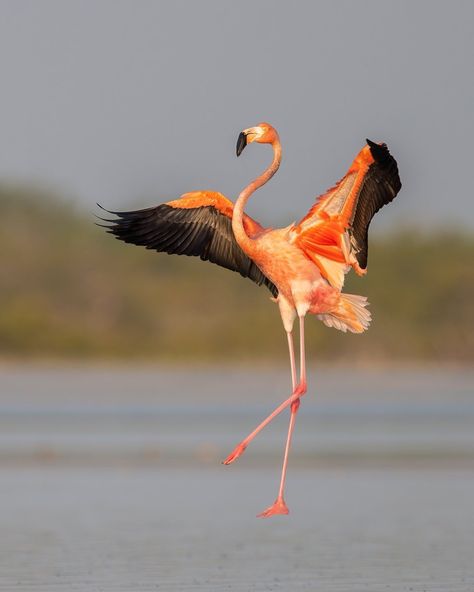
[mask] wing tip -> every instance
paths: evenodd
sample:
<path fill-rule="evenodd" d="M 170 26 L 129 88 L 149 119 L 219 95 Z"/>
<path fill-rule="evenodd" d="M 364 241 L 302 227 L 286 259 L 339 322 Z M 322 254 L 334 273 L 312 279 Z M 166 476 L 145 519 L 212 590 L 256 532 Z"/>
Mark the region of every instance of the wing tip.
<path fill-rule="evenodd" d="M 386 143 L 378 143 L 374 142 L 367 138 L 366 137 L 366 142 L 369 147 L 372 156 L 377 163 L 391 156 L 389 151 Z"/>

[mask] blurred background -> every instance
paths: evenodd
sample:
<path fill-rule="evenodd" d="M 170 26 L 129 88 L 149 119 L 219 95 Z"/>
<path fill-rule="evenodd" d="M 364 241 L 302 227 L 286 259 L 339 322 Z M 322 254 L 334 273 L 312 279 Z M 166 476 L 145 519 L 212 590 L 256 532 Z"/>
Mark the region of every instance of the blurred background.
<path fill-rule="evenodd" d="M 2 0 L 0 24 L 0 424 L 0 517 L 3 533 L 0 587 L 26 590 L 77 589 L 86 590 L 283 589 L 380 590 L 389 583 L 394 590 L 473 590 L 474 496 L 474 210 L 469 176 L 472 164 L 474 11 L 472 2 L 319 2 L 119 1 Z M 290 386 L 285 335 L 267 291 L 228 271 L 196 259 L 165 256 L 115 241 L 96 225 L 97 202 L 112 210 L 147 207 L 198 189 L 218 190 L 232 199 L 272 158 L 269 147 L 252 147 L 237 160 L 234 147 L 239 131 L 264 120 L 278 128 L 283 146 L 283 163 L 276 177 L 250 201 L 248 212 L 265 226 L 283 226 L 304 216 L 316 197 L 342 176 L 366 138 L 386 142 L 398 162 L 403 188 L 397 199 L 375 217 L 371 227 L 368 276 L 347 278 L 346 291 L 368 295 L 374 322 L 365 335 L 345 335 L 309 318 L 306 327 L 311 386 L 300 412 L 290 466 L 288 494 L 292 522 L 256 523 L 252 516 L 273 500 L 283 448 L 287 417 L 277 419 L 234 467 L 222 468 L 218 463 L 252 427 L 287 395 Z"/>

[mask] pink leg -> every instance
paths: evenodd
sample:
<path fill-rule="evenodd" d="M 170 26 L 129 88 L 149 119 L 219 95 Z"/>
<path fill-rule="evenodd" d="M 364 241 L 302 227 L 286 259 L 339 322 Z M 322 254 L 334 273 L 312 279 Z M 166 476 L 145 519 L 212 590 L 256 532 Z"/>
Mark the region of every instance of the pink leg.
<path fill-rule="evenodd" d="M 267 425 L 288 406 L 306 392 L 306 380 L 304 383 L 304 390 L 301 389 L 301 383 L 295 387 L 296 383 L 296 368 L 293 344 L 292 332 L 287 332 L 291 371 L 293 391 L 292 395 L 279 406 L 263 421 L 240 443 L 236 447 L 228 457 L 222 463 L 226 465 L 230 464 L 242 455 L 248 445 L 263 428 Z"/>
<path fill-rule="evenodd" d="M 300 316 L 299 319 L 300 343 L 300 386 L 303 385 L 304 390 L 304 394 L 307 388 L 306 374 L 305 353 L 305 344 L 304 321 L 304 316 Z"/>
<path fill-rule="evenodd" d="M 290 422 L 284 456 L 279 492 L 275 501 L 269 508 L 257 515 L 257 517 L 268 517 L 280 514 L 288 514 L 289 510 L 284 499 L 284 490 L 288 461 L 288 457 L 291 444 L 292 435 L 295 423 L 297 412 L 301 401 L 298 399 L 291 404 L 291 409 Z"/>
<path fill-rule="evenodd" d="M 291 372 L 292 388 L 292 393 L 294 393 L 296 388 L 296 368 L 294 351 L 293 340 L 293 336 L 291 331 L 287 333 L 288 347 L 289 351 L 290 361 Z"/>
<path fill-rule="evenodd" d="M 297 413 L 300 405 L 300 399 L 298 398 L 291 403 L 291 410 L 290 421 L 287 438 L 282 469 L 280 485 L 277 497 L 273 505 L 268 508 L 256 517 L 268 517 L 280 514 L 288 514 L 289 510 L 284 499 L 284 489 L 288 463 L 289 452 L 291 445 L 291 441 Z M 304 317 L 300 317 L 300 382 L 306 384 L 305 352 L 304 339 Z"/>

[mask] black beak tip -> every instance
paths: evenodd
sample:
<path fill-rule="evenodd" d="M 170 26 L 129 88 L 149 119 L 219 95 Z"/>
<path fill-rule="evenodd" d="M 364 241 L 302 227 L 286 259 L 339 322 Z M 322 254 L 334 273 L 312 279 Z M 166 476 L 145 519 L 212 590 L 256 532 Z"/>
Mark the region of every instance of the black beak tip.
<path fill-rule="evenodd" d="M 247 144 L 247 140 L 246 136 L 242 131 L 239 135 L 237 142 L 236 149 L 236 154 L 238 158 Z"/>

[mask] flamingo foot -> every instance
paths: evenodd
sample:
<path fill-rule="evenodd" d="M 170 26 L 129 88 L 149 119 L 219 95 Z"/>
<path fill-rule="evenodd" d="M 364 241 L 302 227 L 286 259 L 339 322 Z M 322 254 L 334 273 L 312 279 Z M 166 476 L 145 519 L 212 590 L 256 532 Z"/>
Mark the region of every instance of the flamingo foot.
<path fill-rule="evenodd" d="M 271 506 L 256 516 L 262 518 L 266 518 L 270 517 L 274 515 L 285 515 L 289 514 L 289 510 L 283 498 L 284 497 L 280 497 L 275 500 L 272 506 Z"/>
<path fill-rule="evenodd" d="M 245 450 L 247 446 L 241 442 L 223 462 L 222 460 L 222 464 L 228 465 L 235 461 L 236 460 L 242 455 Z"/>

